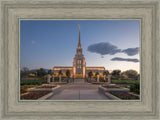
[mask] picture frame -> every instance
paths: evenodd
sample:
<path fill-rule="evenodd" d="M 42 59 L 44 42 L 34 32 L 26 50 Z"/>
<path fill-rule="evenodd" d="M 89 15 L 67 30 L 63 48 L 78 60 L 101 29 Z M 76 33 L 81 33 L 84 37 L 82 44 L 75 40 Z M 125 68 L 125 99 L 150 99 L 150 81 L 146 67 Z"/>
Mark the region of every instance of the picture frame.
<path fill-rule="evenodd" d="M 20 1 L 12 0 L 14 1 L 1 0 L 1 43 L 1 78 L 1 109 L 0 117 L 2 120 L 9 119 L 15 120 L 20 119 L 74 119 L 84 119 L 88 120 L 93 119 L 101 119 L 99 120 L 108 119 L 154 119 L 158 120 L 159 118 L 159 80 L 159 60 L 160 62 L 159 53 L 159 46 L 160 48 L 159 39 L 159 10 L 160 0 L 146 0 L 148 1 L 142 0 L 134 1 L 130 0 L 126 1 L 120 0 L 113 1 L 105 0 L 99 0 L 91 1 L 87 0 L 83 1 L 79 0 L 72 0 L 64 1 L 66 0 L 37 1 L 39 0 Z M 141 97 L 140 101 L 98 101 L 94 100 L 64 101 L 19 101 L 19 90 L 20 68 L 20 35 L 19 26 L 20 28 L 19 20 L 21 19 L 39 19 L 72 20 L 107 20 L 111 19 L 113 20 L 126 19 L 130 20 L 134 19 L 142 21 L 141 22 L 140 60 L 141 92 Z"/>

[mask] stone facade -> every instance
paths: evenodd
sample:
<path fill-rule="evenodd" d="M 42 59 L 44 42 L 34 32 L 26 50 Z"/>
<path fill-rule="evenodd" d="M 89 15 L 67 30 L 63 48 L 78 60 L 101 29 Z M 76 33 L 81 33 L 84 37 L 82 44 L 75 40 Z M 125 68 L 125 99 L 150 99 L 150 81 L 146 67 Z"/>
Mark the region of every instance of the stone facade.
<path fill-rule="evenodd" d="M 71 77 L 76 78 L 86 78 L 88 75 L 87 76 L 88 72 L 92 71 L 95 75 L 96 72 L 99 72 L 101 77 L 101 75 L 103 75 L 104 70 L 105 72 L 105 68 L 103 67 L 86 67 L 86 64 L 84 56 L 82 52 L 81 42 L 80 35 L 80 24 L 79 26 L 79 40 L 77 48 L 76 54 L 73 60 L 73 67 L 57 66 L 56 65 L 53 69 L 53 72 L 57 75 L 59 74 L 57 73 L 61 70 L 63 74 L 62 76 L 65 76 L 66 71 L 69 70 L 71 74 Z"/>

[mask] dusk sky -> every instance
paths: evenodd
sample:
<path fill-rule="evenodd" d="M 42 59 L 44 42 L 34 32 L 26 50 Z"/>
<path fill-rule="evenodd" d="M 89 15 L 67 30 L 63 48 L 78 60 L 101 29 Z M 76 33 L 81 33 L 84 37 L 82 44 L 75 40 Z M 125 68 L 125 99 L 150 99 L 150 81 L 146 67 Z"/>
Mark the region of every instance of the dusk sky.
<path fill-rule="evenodd" d="M 77 20 L 72 21 L 70 20 L 21 20 L 20 32 L 21 38 L 20 36 L 21 44 L 21 68 L 26 67 L 30 69 L 36 69 L 40 68 L 53 69 L 54 66 L 72 66 L 73 60 L 75 56 L 78 43 L 78 36 L 79 32 L 78 23 L 81 27 L 81 44 L 83 51 L 84 56 L 86 60 L 86 66 L 104 66 L 108 70 L 119 69 L 123 71 L 130 69 L 137 70 L 139 73 L 139 60 L 140 26 L 140 22 L 137 20 Z"/>

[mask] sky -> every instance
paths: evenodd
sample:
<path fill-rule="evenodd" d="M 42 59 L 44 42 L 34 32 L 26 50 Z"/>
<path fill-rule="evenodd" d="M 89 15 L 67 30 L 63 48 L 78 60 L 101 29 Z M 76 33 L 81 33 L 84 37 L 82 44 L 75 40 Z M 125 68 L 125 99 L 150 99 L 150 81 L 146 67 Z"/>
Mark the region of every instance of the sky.
<path fill-rule="evenodd" d="M 73 58 L 75 57 L 77 45 L 78 45 L 78 40 L 79 30 L 78 25 L 80 25 L 81 39 L 81 44 L 83 52 L 86 62 L 86 66 L 104 66 L 106 70 L 110 70 L 119 69 L 123 71 L 131 69 L 139 71 L 139 56 L 140 34 L 140 22 L 137 20 L 21 20 L 20 25 L 20 36 L 21 54 L 20 58 L 21 62 L 21 70 L 23 67 L 27 67 L 31 70 L 32 69 L 46 68 L 44 69 L 53 69 L 54 66 L 72 66 L 73 62 Z"/>

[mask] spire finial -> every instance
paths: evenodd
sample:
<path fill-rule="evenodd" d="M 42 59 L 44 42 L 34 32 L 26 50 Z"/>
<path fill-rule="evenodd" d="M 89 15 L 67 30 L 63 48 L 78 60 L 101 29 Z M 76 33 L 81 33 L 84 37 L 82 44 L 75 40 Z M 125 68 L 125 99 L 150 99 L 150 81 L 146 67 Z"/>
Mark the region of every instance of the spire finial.
<path fill-rule="evenodd" d="M 81 48 L 80 37 L 80 25 L 78 25 L 79 27 L 79 40 L 78 47 Z"/>
<path fill-rule="evenodd" d="M 80 25 L 78 25 L 79 27 L 79 32 L 80 30 Z"/>

